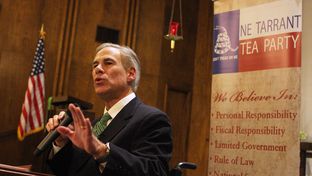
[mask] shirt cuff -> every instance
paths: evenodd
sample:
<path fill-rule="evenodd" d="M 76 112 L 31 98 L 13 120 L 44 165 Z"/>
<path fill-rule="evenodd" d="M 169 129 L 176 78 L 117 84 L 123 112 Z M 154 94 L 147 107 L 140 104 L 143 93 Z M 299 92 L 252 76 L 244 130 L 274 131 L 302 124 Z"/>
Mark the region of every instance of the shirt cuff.
<path fill-rule="evenodd" d="M 105 156 L 101 157 L 96 159 L 96 161 L 98 164 L 105 163 L 106 163 L 108 155 L 109 155 L 110 151 L 110 149 L 109 142 L 105 144 L 107 147 Z"/>

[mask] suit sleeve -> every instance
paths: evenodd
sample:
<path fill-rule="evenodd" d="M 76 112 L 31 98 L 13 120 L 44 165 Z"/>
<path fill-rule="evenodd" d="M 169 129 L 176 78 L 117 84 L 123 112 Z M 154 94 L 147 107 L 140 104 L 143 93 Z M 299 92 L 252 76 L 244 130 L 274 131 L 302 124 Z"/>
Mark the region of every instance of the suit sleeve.
<path fill-rule="evenodd" d="M 172 147 L 171 127 L 167 117 L 164 113 L 160 112 L 153 112 L 152 114 L 146 115 L 138 126 L 133 135 L 133 139 L 134 139 L 131 143 L 131 150 L 129 151 L 123 149 L 111 143 L 110 144 L 110 153 L 107 159 L 107 166 L 106 164 L 107 171 L 112 170 L 112 171 L 117 170 L 125 175 L 168 175 L 169 169 L 168 162 L 171 157 Z"/>
<path fill-rule="evenodd" d="M 84 151 L 75 147 L 70 143 L 63 148 L 50 160 L 48 160 L 48 163 L 51 169 L 55 175 L 60 176 L 58 175 L 67 176 L 80 176 L 89 175 L 96 176 L 101 175 L 100 172 L 98 165 L 92 157 L 92 156 L 88 154 Z"/>
<path fill-rule="evenodd" d="M 73 149 L 71 145 L 72 144 L 68 144 L 62 148 L 52 159 L 47 161 L 48 164 L 50 168 L 53 172 L 54 174 L 59 175 L 67 175 L 68 173 L 68 164 L 71 163 L 71 158 L 73 150 Z"/>

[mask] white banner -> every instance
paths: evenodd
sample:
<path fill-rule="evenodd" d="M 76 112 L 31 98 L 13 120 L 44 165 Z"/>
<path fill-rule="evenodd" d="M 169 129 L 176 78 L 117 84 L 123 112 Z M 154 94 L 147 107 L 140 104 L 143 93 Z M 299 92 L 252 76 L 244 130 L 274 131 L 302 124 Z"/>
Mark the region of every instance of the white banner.
<path fill-rule="evenodd" d="M 280 0 L 223 12 L 214 15 L 214 52 L 212 61 L 213 65 L 211 122 L 208 175 L 221 176 L 294 176 L 299 175 L 299 136 L 300 102 L 301 33 L 302 29 L 302 8 L 301 1 L 295 0 Z M 215 7 L 220 9 L 217 2 Z"/>

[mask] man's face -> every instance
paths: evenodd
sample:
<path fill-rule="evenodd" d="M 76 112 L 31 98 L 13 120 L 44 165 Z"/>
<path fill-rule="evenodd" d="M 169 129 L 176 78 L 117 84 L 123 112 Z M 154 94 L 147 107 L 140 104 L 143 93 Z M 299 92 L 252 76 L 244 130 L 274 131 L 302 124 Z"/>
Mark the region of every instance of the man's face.
<path fill-rule="evenodd" d="M 120 51 L 118 49 L 111 47 L 106 47 L 97 53 L 93 62 L 93 68 L 92 73 L 94 84 L 95 92 L 101 97 L 105 99 L 118 98 L 129 92 L 130 87 L 128 83 L 132 80 L 132 76 L 131 71 L 125 69 L 122 64 Z"/>

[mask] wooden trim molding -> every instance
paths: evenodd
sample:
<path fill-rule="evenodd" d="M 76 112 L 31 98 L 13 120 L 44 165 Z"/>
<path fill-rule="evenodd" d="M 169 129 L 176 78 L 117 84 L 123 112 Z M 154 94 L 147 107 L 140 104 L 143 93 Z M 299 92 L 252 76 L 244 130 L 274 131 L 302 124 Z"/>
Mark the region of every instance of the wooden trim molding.
<path fill-rule="evenodd" d="M 15 135 L 16 137 L 16 129 L 11 129 L 13 130 L 8 130 L 0 133 L 0 141 L 4 138 Z"/>
<path fill-rule="evenodd" d="M 51 176 L 53 175 L 41 173 L 31 171 L 27 168 L 13 166 L 2 164 L 0 164 L 0 175 L 4 174 L 7 175 L 15 175 L 19 176 L 17 175 L 26 176 Z"/>
<path fill-rule="evenodd" d="M 123 36 L 121 41 L 119 42 L 122 44 L 130 47 L 134 50 L 135 50 L 136 42 L 137 27 L 139 11 L 139 0 L 128 0 L 126 8 L 125 19 L 123 30 Z"/>
<path fill-rule="evenodd" d="M 68 81 L 68 79 L 70 71 L 70 65 L 72 57 L 74 42 L 74 38 L 76 31 L 77 13 L 78 15 L 79 4 L 80 0 L 67 0 L 67 6 L 65 14 L 66 14 L 63 19 L 61 30 L 62 30 L 61 33 L 59 41 L 59 46 L 57 56 L 56 67 L 53 85 L 53 96 L 60 96 L 67 95 Z"/>
<path fill-rule="evenodd" d="M 191 90 L 186 89 L 188 88 L 182 87 L 177 87 L 170 85 L 167 83 L 166 82 L 164 89 L 163 107 L 163 111 L 165 111 L 166 113 L 167 108 L 168 90 L 172 90 L 177 92 L 181 92 L 187 95 L 187 100 L 188 102 L 191 101 L 191 94 L 192 94 Z M 188 112 L 189 114 L 187 115 L 190 115 L 190 112 L 188 108 Z"/>

